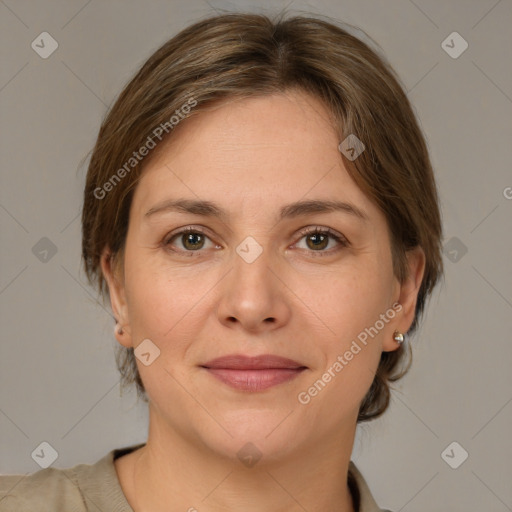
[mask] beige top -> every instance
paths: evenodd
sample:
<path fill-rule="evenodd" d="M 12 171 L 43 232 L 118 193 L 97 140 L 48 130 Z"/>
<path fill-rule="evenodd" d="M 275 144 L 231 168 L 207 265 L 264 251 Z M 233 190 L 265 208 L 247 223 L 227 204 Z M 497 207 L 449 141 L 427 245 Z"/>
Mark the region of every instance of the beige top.
<path fill-rule="evenodd" d="M 58 512 L 133 512 L 124 495 L 114 466 L 114 460 L 119 457 L 135 450 L 144 444 L 113 450 L 93 465 L 82 464 L 66 469 L 47 468 L 31 474 L 0 476 L 0 512 L 32 512 L 39 510 Z M 381 509 L 377 506 L 363 477 L 352 461 L 350 461 L 348 483 L 354 499 L 356 512 L 390 512 Z"/>

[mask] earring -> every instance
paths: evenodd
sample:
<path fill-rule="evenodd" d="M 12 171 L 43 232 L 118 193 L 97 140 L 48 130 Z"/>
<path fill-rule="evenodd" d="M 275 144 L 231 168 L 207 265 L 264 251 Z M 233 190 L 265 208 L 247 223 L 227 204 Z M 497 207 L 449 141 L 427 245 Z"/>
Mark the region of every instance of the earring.
<path fill-rule="evenodd" d="M 118 322 L 117 324 L 116 322 L 115 331 L 118 335 L 123 335 L 124 332 L 122 328 Z"/>
<path fill-rule="evenodd" d="M 393 335 L 394 340 L 400 345 L 404 342 L 404 334 L 398 331 L 395 331 Z"/>

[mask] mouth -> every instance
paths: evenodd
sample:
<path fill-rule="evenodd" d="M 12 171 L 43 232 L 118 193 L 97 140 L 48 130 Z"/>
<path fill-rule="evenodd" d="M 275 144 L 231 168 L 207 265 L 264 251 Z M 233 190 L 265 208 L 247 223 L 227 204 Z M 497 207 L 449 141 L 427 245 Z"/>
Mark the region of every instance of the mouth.
<path fill-rule="evenodd" d="M 255 392 L 264 390 L 277 385 L 291 380 L 307 369 L 307 367 L 293 360 L 271 355 L 265 355 L 254 357 L 249 357 L 241 355 L 229 355 L 208 362 L 201 366 L 212 376 L 231 387 L 238 390 Z"/>

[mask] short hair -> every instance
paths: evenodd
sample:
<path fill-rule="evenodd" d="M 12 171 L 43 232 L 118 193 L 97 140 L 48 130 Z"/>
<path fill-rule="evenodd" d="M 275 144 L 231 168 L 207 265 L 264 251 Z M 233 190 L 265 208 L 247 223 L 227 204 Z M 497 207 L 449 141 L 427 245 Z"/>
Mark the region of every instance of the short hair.
<path fill-rule="evenodd" d="M 323 102 L 332 118 L 332 125 L 341 142 L 352 133 L 364 143 L 366 149 L 353 161 L 339 152 L 348 172 L 357 185 L 383 212 L 389 228 L 394 273 L 401 282 L 407 277 L 407 251 L 420 246 L 426 257 L 425 271 L 418 295 L 414 320 L 409 333 L 415 330 L 427 299 L 442 274 L 441 238 L 442 232 L 438 198 L 434 176 L 425 140 L 400 80 L 385 58 L 341 26 L 316 17 L 279 15 L 273 20 L 263 14 L 231 13 L 208 18 L 187 27 L 153 53 L 123 90 L 103 120 L 90 160 L 86 180 L 82 218 L 82 255 L 87 278 L 105 299 L 108 295 L 108 287 L 101 270 L 101 255 L 105 248 L 110 248 L 113 264 L 122 261 L 133 193 L 143 170 L 163 146 L 162 142 L 172 137 L 173 119 L 199 115 L 209 106 L 229 99 L 257 97 L 294 90 L 304 91 Z M 390 399 L 390 383 L 402 377 L 410 367 L 412 353 L 402 346 L 395 351 L 382 352 L 376 375 L 359 408 L 358 423 L 379 417 L 387 409 Z M 117 362 L 123 387 L 135 381 L 139 396 L 147 400 L 132 348 L 118 347 Z M 157 147 L 142 158 L 135 158 L 134 153 L 158 138 Z M 404 356 L 409 352 L 409 364 L 404 368 Z"/>

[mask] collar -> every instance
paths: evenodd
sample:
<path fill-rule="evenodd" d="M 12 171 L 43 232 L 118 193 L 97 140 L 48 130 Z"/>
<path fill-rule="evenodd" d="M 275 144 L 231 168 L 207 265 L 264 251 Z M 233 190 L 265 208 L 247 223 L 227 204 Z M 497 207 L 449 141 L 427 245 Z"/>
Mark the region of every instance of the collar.
<path fill-rule="evenodd" d="M 84 503 L 92 510 L 108 510 L 114 512 L 133 512 L 122 490 L 114 465 L 114 460 L 145 445 L 143 443 L 136 445 L 112 450 L 95 464 L 91 465 L 80 465 L 76 475 L 79 486 L 83 494 Z M 356 512 L 386 512 L 378 507 L 363 476 L 354 463 L 350 460 L 348 471 L 348 484 L 351 491 Z"/>

